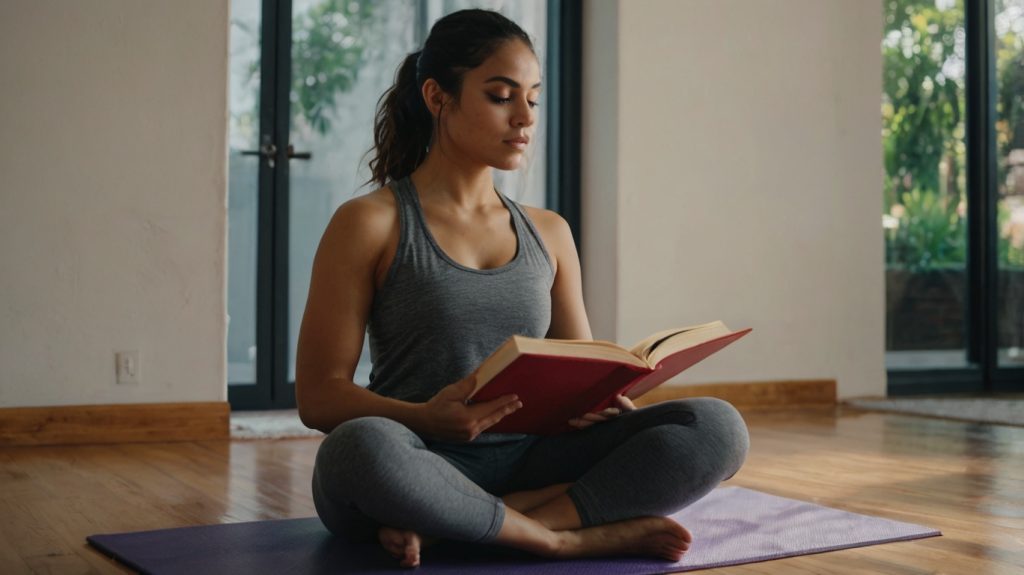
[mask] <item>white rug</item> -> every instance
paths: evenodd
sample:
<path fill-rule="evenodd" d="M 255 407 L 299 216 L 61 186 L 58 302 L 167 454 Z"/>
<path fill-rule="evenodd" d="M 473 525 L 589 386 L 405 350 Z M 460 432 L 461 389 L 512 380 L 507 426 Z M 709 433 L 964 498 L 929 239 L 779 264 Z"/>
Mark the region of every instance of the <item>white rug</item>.
<path fill-rule="evenodd" d="M 235 439 L 271 439 L 323 437 L 323 432 L 307 428 L 300 420 L 296 410 L 254 411 L 247 411 L 231 412 L 230 417 L 230 438 Z"/>
<path fill-rule="evenodd" d="M 851 399 L 844 402 L 848 405 L 862 409 L 906 413 L 969 421 L 1020 426 L 1024 426 L 1024 398 L 908 398 L 874 398 Z"/>

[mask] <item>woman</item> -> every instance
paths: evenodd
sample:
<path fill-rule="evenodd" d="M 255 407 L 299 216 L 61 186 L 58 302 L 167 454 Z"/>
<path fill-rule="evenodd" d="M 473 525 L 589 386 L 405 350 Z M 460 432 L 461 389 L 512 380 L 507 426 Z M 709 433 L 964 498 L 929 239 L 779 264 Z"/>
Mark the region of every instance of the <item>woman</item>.
<path fill-rule="evenodd" d="M 540 67 L 529 38 L 517 25 L 495 12 L 465 9 L 436 21 L 422 51 L 409 55 L 399 69 L 395 85 L 382 97 L 376 120 L 372 179 L 380 189 L 342 204 L 329 223 L 316 255 L 297 352 L 297 403 L 304 424 L 328 433 L 318 452 L 313 477 L 314 503 L 325 526 L 337 535 L 378 540 L 407 567 L 417 565 L 422 544 L 441 538 L 506 546 L 553 558 L 635 553 L 677 561 L 690 545 L 691 534 L 666 516 L 695 501 L 739 470 L 749 442 L 743 421 L 728 403 L 708 398 L 667 402 L 639 409 L 620 396 L 620 408 L 584 415 L 571 422 L 579 430 L 553 437 L 482 432 L 522 405 L 514 396 L 467 406 L 475 367 L 510 335 L 581 339 L 592 338 L 583 302 L 579 261 L 569 227 L 558 214 L 512 202 L 494 188 L 491 169 L 516 170 L 532 136 L 541 86 Z M 354 385 L 352 379 L 367 329 L 373 363 L 369 388 Z"/>

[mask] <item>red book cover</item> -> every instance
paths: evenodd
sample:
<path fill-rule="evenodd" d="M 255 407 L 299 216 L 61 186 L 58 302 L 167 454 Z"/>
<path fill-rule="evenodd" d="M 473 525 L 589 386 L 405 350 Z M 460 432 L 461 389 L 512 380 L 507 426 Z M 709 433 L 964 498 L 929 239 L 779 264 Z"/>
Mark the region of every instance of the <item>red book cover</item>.
<path fill-rule="evenodd" d="M 613 360 L 548 355 L 526 354 L 520 355 L 472 396 L 472 402 L 482 402 L 515 393 L 523 403 L 523 407 L 487 429 L 485 433 L 523 433 L 545 435 L 553 435 L 575 430 L 567 421 L 589 412 L 595 412 L 613 406 L 615 395 L 624 394 L 631 399 L 636 398 L 720 350 L 751 331 L 747 328 L 686 348 L 662 359 L 654 369 L 621 363 Z"/>

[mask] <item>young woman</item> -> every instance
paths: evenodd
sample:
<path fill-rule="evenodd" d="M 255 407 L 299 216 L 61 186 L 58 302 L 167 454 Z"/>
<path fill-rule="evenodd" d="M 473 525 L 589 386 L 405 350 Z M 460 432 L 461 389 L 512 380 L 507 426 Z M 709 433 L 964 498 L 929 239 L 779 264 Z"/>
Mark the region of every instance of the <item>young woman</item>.
<path fill-rule="evenodd" d="M 422 50 L 408 56 L 378 108 L 371 171 L 380 189 L 342 204 L 329 223 L 316 255 L 297 353 L 297 401 L 303 422 L 328 434 L 317 454 L 312 487 L 317 513 L 332 533 L 360 539 L 377 539 L 406 566 L 418 565 L 421 546 L 438 538 L 508 546 L 551 558 L 637 553 L 677 561 L 688 548 L 692 535 L 666 516 L 695 501 L 739 469 L 749 443 L 745 423 L 730 404 L 711 398 L 665 402 L 640 409 L 621 396 L 619 409 L 582 415 L 571 423 L 579 430 L 553 437 L 483 432 L 522 405 L 514 396 L 467 406 L 475 367 L 510 335 L 581 339 L 592 338 L 582 298 L 579 261 L 567 223 L 552 211 L 518 205 L 493 188 L 492 169 L 516 170 L 533 134 L 541 85 L 540 67 L 529 37 L 515 24 L 494 11 L 464 10 L 437 20 Z M 357 386 L 352 379 L 367 329 L 373 365 L 368 388 Z"/>

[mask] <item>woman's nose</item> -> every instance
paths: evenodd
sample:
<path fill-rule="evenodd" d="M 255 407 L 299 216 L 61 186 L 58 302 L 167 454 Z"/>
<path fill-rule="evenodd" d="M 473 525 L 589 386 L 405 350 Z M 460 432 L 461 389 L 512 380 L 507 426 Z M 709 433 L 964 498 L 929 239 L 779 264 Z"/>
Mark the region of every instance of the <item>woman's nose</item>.
<path fill-rule="evenodd" d="M 512 119 L 512 124 L 517 127 L 528 127 L 534 124 L 535 118 L 535 111 L 530 106 L 528 102 L 523 102 L 516 107 L 516 113 Z"/>

